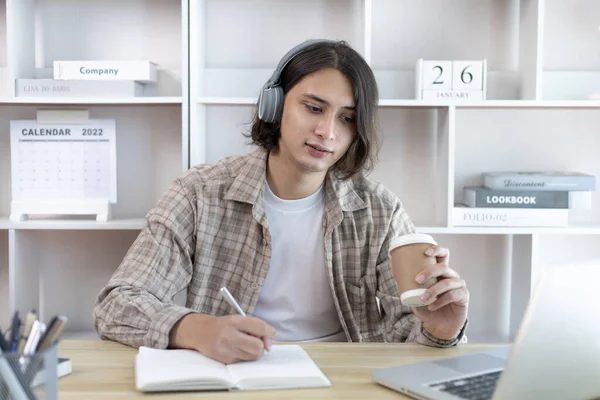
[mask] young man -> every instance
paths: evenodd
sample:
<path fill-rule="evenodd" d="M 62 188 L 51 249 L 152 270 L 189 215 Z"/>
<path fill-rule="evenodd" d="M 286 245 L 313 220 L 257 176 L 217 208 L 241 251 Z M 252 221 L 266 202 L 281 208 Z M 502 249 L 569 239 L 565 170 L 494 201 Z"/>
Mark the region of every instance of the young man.
<path fill-rule="evenodd" d="M 343 42 L 308 41 L 288 52 L 261 93 L 251 136 L 258 149 L 247 155 L 226 158 L 212 165 L 196 166 L 177 179 L 147 216 L 145 226 L 105 288 L 100 293 L 94 310 L 95 326 L 101 337 L 134 346 L 192 348 L 222 363 L 258 359 L 273 341 L 369 341 L 412 342 L 441 347 L 453 346 L 465 339 L 469 294 L 464 281 L 448 265 L 449 251 L 441 246 L 430 247 L 439 262 L 423 270 L 424 279 L 441 278 L 427 293 L 438 298 L 431 306 L 412 309 L 401 304 L 388 259 L 388 247 L 392 238 L 414 231 L 414 226 L 398 198 L 383 186 L 364 177 L 372 167 L 377 150 L 377 86 L 372 71 L 360 55 Z M 237 315 L 219 293 L 225 285 L 249 316 Z M 187 293 L 186 307 L 173 304 L 173 296 L 184 289 Z"/>

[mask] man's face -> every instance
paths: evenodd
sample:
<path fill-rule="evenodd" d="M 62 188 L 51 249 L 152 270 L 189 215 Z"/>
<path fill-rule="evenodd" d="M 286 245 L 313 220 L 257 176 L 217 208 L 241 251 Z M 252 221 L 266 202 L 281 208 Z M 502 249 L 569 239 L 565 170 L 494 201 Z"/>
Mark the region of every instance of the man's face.
<path fill-rule="evenodd" d="M 281 124 L 281 136 L 279 142 L 279 151 L 281 156 L 289 161 L 303 172 L 325 172 L 344 155 L 356 135 L 354 101 L 353 88 L 349 80 L 336 69 L 326 68 L 306 76 L 300 81 L 286 94 Z"/>

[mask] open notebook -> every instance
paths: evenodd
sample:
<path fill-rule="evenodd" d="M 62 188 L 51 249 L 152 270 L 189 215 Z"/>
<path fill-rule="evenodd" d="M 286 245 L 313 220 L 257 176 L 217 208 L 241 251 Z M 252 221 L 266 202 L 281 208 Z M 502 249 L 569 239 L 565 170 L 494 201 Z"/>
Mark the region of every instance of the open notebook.
<path fill-rule="evenodd" d="M 192 350 L 169 349 L 165 350 L 140 347 L 135 362 L 136 389 L 144 392 L 161 391 L 188 391 L 211 390 L 255 390 L 324 387 L 328 387 L 332 384 L 306 352 L 298 345 L 279 345 L 272 345 L 270 352 L 265 352 L 259 360 L 240 362 L 228 365 L 220 363 Z"/>

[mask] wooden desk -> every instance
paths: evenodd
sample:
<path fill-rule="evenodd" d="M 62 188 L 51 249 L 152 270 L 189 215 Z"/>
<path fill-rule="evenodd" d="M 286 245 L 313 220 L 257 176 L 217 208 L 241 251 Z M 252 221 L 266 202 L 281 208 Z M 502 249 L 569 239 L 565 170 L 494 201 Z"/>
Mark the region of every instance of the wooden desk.
<path fill-rule="evenodd" d="M 206 392 L 155 394 L 143 394 L 135 390 L 134 369 L 134 360 L 137 350 L 117 343 L 106 341 L 61 341 L 58 356 L 72 358 L 73 374 L 59 379 L 59 399 L 119 399 L 119 400 L 144 398 L 154 400 L 178 398 L 219 399 L 268 399 L 353 399 L 370 400 L 407 398 L 399 393 L 371 382 L 371 371 L 377 368 L 392 366 L 434 358 L 451 356 L 483 350 L 500 345 L 467 344 L 448 349 L 437 349 L 419 345 L 375 343 L 371 344 L 343 343 L 305 343 L 303 347 L 328 377 L 333 385 L 329 388 L 243 392 Z"/>

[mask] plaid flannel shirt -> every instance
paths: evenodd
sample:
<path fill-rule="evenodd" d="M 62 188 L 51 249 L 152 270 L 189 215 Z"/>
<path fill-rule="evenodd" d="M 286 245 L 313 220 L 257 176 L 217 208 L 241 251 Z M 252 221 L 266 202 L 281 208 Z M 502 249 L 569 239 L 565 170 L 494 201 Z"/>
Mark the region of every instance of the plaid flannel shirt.
<path fill-rule="evenodd" d="M 271 255 L 271 240 L 264 208 L 267 150 L 259 149 L 246 155 L 225 158 L 214 164 L 194 166 L 174 182 L 146 217 L 145 225 L 108 283 L 98 295 L 93 314 L 95 327 L 101 338 L 114 340 L 131 346 L 168 347 L 171 328 L 186 314 L 196 312 L 219 316 L 231 314 L 230 306 L 219 296 L 219 289 L 225 285 L 247 313 L 251 315 L 268 272 Z M 342 182 L 328 173 L 325 184 L 325 204 L 323 227 L 327 271 L 339 319 L 349 342 L 414 342 L 436 347 L 450 347 L 465 339 L 464 328 L 455 340 L 440 340 L 429 334 L 408 307 L 401 304 L 396 283 L 391 272 L 388 254 L 389 240 L 398 235 L 414 232 L 414 226 L 397 197 L 382 185 L 361 176 Z M 174 296 L 184 289 L 187 293 L 185 306 L 173 303 Z M 311 287 L 306 287 L 306 296 L 311 296 Z"/>

